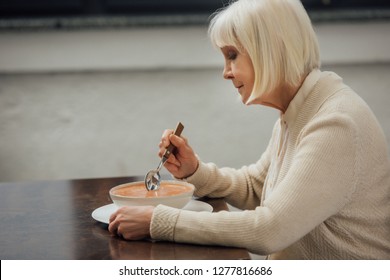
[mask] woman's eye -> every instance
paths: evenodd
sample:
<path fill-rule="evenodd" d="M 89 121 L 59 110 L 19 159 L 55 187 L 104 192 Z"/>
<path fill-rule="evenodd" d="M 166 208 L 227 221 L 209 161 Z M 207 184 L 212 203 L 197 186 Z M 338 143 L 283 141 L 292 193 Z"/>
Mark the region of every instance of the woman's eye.
<path fill-rule="evenodd" d="M 233 51 L 229 51 L 231 52 L 228 52 L 227 58 L 230 60 L 232 60 L 236 59 L 237 55 L 237 53 Z"/>

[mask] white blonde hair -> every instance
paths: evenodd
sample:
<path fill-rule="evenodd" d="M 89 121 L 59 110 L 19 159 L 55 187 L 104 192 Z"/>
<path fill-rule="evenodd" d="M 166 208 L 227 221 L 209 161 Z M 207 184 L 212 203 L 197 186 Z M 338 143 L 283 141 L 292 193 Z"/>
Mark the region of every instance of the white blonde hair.
<path fill-rule="evenodd" d="M 247 52 L 254 66 L 255 78 L 253 90 L 247 104 L 264 94 L 270 92 L 279 86 L 285 84 L 292 86 L 297 86 L 302 82 L 302 78 L 312 70 L 320 67 L 320 62 L 318 42 L 309 17 L 302 4 L 299 0 L 237 0 L 214 14 L 209 26 L 209 34 L 212 44 L 216 47 L 233 46 L 241 52 Z"/>

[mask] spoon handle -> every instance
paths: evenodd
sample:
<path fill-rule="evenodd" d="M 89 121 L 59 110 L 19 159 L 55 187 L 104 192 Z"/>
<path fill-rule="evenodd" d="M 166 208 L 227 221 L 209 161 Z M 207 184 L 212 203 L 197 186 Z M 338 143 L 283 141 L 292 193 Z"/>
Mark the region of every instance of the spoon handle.
<path fill-rule="evenodd" d="M 174 151 L 175 147 L 171 142 L 168 147 L 167 147 L 165 152 L 163 156 L 163 158 L 169 159 L 168 158 L 173 151 Z M 176 136 L 180 136 L 182 131 L 183 131 L 184 127 L 182 123 L 180 121 L 177 125 L 176 129 L 175 129 L 174 133 Z"/>

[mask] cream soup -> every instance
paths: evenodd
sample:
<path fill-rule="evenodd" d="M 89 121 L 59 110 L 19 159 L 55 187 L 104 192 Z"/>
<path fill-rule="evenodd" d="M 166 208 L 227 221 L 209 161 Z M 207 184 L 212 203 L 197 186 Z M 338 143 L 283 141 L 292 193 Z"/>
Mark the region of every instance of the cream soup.
<path fill-rule="evenodd" d="M 174 196 L 189 192 L 193 189 L 188 186 L 173 184 L 161 184 L 159 189 L 156 191 L 150 191 L 146 190 L 145 186 L 143 183 L 139 185 L 132 185 L 123 187 L 113 191 L 113 194 L 122 196 L 131 197 L 139 197 L 143 198 L 148 197 L 161 197 Z"/>

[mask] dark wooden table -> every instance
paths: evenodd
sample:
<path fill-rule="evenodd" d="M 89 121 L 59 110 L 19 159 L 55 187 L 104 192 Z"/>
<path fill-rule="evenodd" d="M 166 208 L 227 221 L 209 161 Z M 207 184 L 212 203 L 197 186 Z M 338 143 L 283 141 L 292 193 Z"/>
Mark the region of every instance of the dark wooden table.
<path fill-rule="evenodd" d="M 90 260 L 103 259 L 140 259 L 144 260 L 153 259 L 185 259 L 189 260 L 204 259 L 250 259 L 249 255 L 246 249 L 212 246 L 203 246 L 166 242 L 138 241 L 127 241 L 112 235 L 108 232 L 106 224 L 95 221 L 91 216 L 93 210 L 104 205 L 112 203 L 108 194 L 109 189 L 116 185 L 133 181 L 143 181 L 142 177 L 133 177 L 107 178 L 71 180 L 24 182 L 20 183 L 0 183 L 0 260 L 73 260 L 86 259 Z M 214 207 L 214 211 L 227 210 L 225 201 L 219 199 L 205 200 Z"/>

